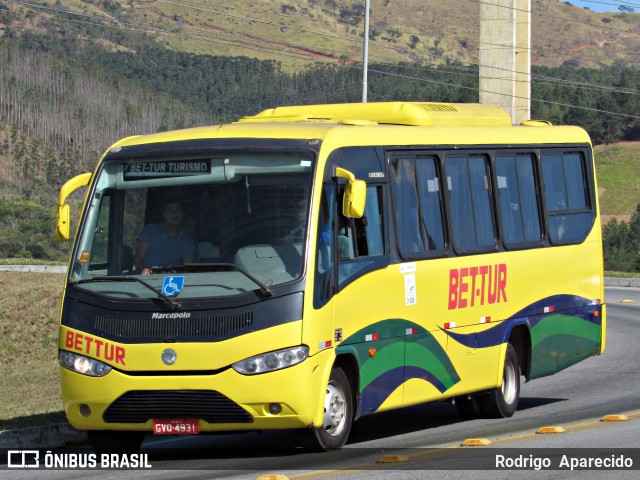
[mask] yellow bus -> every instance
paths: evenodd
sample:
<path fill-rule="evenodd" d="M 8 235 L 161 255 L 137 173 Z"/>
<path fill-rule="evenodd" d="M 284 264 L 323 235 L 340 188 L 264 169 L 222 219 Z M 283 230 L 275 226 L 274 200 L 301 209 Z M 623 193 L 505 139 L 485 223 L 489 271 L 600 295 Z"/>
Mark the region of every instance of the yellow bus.
<path fill-rule="evenodd" d="M 509 116 L 497 108 L 473 104 L 384 102 L 280 107 L 229 124 L 131 137 L 117 142 L 102 156 L 94 172 L 71 178 L 59 192 L 58 238 L 69 239 L 69 194 L 78 187 L 88 186 L 71 259 L 61 312 L 59 351 L 64 409 L 71 425 L 86 432 L 95 450 L 138 450 L 146 433 L 169 434 L 302 429 L 320 450 L 340 449 L 347 441 L 353 422 L 364 415 L 449 398 L 464 416 L 510 417 L 517 409 L 522 375 L 528 380 L 549 376 L 606 348 L 602 246 L 593 155 L 589 137 L 581 128 L 531 121 L 513 127 Z"/>

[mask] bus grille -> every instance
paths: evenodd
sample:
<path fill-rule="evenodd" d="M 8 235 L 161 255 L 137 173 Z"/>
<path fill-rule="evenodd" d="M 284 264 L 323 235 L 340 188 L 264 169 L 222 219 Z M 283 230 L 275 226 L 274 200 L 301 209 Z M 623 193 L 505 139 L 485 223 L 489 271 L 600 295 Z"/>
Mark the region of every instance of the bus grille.
<path fill-rule="evenodd" d="M 144 423 L 151 419 L 169 419 L 182 418 L 201 419 L 209 423 L 253 423 L 253 417 L 238 405 L 217 391 L 132 391 L 124 394 L 108 407 L 103 416 L 104 421 L 108 423 Z"/>
<path fill-rule="evenodd" d="M 194 337 L 198 338 L 207 337 L 222 337 L 231 333 L 236 333 L 251 327 L 253 323 L 252 312 L 208 317 L 172 318 L 151 319 L 147 318 L 126 318 L 97 315 L 95 319 L 95 328 L 103 333 L 126 339 L 158 339 Z"/>

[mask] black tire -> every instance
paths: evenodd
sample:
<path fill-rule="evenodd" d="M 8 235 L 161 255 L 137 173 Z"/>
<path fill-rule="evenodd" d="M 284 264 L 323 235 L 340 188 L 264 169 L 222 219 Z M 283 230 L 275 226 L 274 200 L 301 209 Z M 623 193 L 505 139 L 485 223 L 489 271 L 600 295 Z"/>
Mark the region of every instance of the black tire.
<path fill-rule="evenodd" d="M 501 386 L 490 390 L 487 395 L 479 396 L 478 399 L 482 412 L 485 416 L 495 418 L 507 418 L 513 416 L 518 406 L 520 391 L 520 380 L 521 372 L 516 351 L 514 347 L 509 343 L 506 352 Z"/>
<path fill-rule="evenodd" d="M 96 453 L 125 453 L 129 454 L 138 452 L 144 440 L 145 432 L 133 431 L 105 431 L 95 430 L 93 431 L 87 431 L 88 442 Z"/>
<path fill-rule="evenodd" d="M 353 423 L 354 413 L 351 387 L 347 377 L 341 367 L 336 367 L 332 370 L 326 391 L 324 403 L 324 408 L 323 427 L 313 430 L 315 441 L 320 449 L 327 451 L 338 450 L 344 446 L 348 438 Z"/>
<path fill-rule="evenodd" d="M 476 395 L 469 394 L 467 395 L 462 395 L 454 397 L 455 405 L 460 416 L 467 419 L 471 419 L 481 417 L 482 413 L 478 399 Z"/>

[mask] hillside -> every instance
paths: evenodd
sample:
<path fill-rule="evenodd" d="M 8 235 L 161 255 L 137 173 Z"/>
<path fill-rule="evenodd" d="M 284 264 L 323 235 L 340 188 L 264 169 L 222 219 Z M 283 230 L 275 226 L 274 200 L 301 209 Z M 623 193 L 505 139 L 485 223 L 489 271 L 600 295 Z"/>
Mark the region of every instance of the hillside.
<path fill-rule="evenodd" d="M 61 29 L 73 29 L 82 24 L 100 24 L 116 26 L 123 31 L 137 31 L 152 36 L 157 43 L 174 50 L 210 55 L 243 56 L 276 60 L 292 70 L 319 61 L 331 63 L 360 63 L 362 59 L 362 34 L 364 27 L 364 2 L 360 0 L 219 0 L 131 0 L 127 2 L 114 0 L 45 0 L 38 5 L 20 0 L 0 3 L 7 12 L 4 27 L 0 21 L 0 34 L 9 29 L 13 36 L 25 31 L 40 31 L 53 21 Z M 478 63 L 479 0 L 458 0 L 443 2 L 426 2 L 422 0 L 372 0 L 370 24 L 370 61 L 381 63 L 411 62 L 425 65 L 456 62 L 471 64 Z M 555 67 L 565 64 L 589 68 L 599 68 L 617 62 L 640 64 L 640 13 L 601 14 L 557 0 L 532 0 L 532 65 Z M 86 35 L 81 42 L 97 42 L 114 50 L 128 50 L 128 46 L 113 38 L 92 38 Z"/>
<path fill-rule="evenodd" d="M 49 0 L 27 4 L 22 0 L 0 0 L 0 254 L 62 259 L 67 252 L 44 240 L 51 237 L 58 188 L 69 177 L 93 168 L 102 151 L 120 137 L 197 125 L 226 122 L 279 105 L 359 101 L 361 93 L 362 1 L 315 0 L 277 1 L 192 0 L 188 2 L 161 0 Z M 638 139 L 640 112 L 640 44 L 637 37 L 640 14 L 604 16 L 554 0 L 533 0 L 533 48 L 532 117 L 585 127 L 596 145 Z M 478 0 L 427 2 L 415 0 L 372 0 L 369 101 L 405 100 L 409 101 L 478 102 L 477 43 Z M 640 188 L 632 185 L 639 175 L 631 142 L 598 149 L 603 214 L 628 217 L 640 201 Z M 603 112 L 624 112 L 610 116 Z"/>
<path fill-rule="evenodd" d="M 640 142 L 619 142 L 611 145 L 597 146 L 594 151 L 598 180 L 598 186 L 601 212 L 603 217 L 603 223 L 607 223 L 612 217 L 620 220 L 629 221 L 637 206 L 640 202 Z"/>

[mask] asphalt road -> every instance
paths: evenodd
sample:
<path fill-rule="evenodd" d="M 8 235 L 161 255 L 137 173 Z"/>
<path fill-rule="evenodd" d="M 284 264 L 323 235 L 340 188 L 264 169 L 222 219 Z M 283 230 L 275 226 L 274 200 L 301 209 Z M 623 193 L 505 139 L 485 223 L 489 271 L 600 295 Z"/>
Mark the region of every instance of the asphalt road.
<path fill-rule="evenodd" d="M 616 469 L 571 471 L 568 467 L 560 470 L 535 469 L 535 463 L 549 461 L 557 465 L 565 455 L 567 463 L 585 455 L 632 462 L 635 468 L 640 468 L 640 392 L 638 352 L 640 341 L 640 288 L 607 288 L 608 320 L 607 349 L 601 357 L 593 357 L 558 374 L 522 385 L 520 406 L 513 418 L 462 420 L 450 403 L 433 403 L 363 418 L 355 424 L 350 441 L 341 452 L 311 453 L 299 448 L 293 432 L 276 432 L 188 437 L 148 437 L 142 451 L 153 468 L 134 472 L 130 470 L 64 470 L 0 471 L 1 478 L 25 478 L 68 479 L 98 477 L 103 480 L 130 478 L 133 472 L 137 478 L 178 479 L 197 478 L 256 479 L 263 475 L 281 474 L 293 479 L 340 478 L 358 479 L 455 478 L 479 477 L 484 478 L 552 478 L 578 476 L 582 479 L 599 478 L 636 478 L 638 470 Z M 506 458 L 507 463 L 528 460 L 531 465 L 523 470 L 496 468 L 496 458 L 501 455 Z M 602 422 L 602 417 L 612 414 L 626 414 L 627 421 Z M 491 444 L 477 447 L 460 446 L 466 440 Z M 537 433 L 541 427 L 554 427 L 554 433 Z M 91 450 L 76 450 L 80 455 Z"/>

